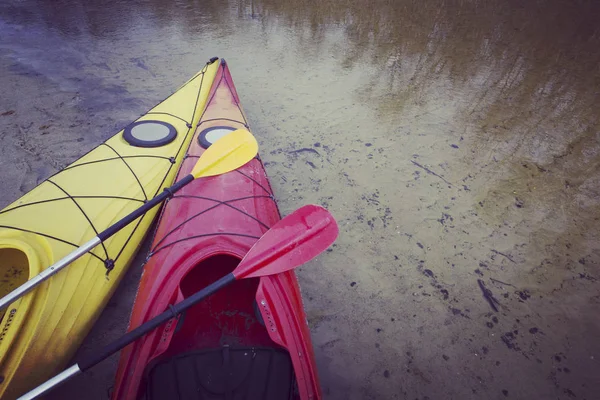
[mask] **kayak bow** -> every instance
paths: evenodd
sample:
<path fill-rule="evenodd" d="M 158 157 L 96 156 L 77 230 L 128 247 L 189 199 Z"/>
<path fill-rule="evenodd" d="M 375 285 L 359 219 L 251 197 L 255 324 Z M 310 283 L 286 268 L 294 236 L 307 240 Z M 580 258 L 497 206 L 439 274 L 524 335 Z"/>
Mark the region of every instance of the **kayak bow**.
<path fill-rule="evenodd" d="M 6 295 L 59 260 L 144 203 L 172 183 L 206 103 L 219 64 L 213 59 L 175 93 L 123 130 L 50 178 L 0 212 L 0 271 L 6 279 L 0 280 L 0 296 Z M 41 383 L 62 369 L 75 352 L 117 287 L 156 213 L 156 207 L 98 246 L 88 251 L 66 270 L 44 282 L 0 312 L 0 397 L 10 399 Z"/>
<path fill-rule="evenodd" d="M 135 399 L 200 398 L 210 392 L 212 398 L 320 399 L 320 390 L 312 346 L 297 279 L 293 270 L 274 275 L 244 279 L 234 282 L 143 337 L 122 350 L 112 399 L 127 400 Z M 190 297 L 195 293 L 233 271 L 260 237 L 279 221 L 280 217 L 270 184 L 261 161 L 258 157 L 237 170 L 223 175 L 192 182 L 165 204 L 144 270 L 130 321 L 130 329 L 134 329 Z M 188 174 L 196 159 L 220 137 L 235 129 L 249 128 L 227 65 L 222 59 L 207 105 L 178 176 Z M 271 255 L 262 260 L 253 260 L 253 265 L 269 265 Z M 280 243 L 283 249 L 293 244 Z"/>

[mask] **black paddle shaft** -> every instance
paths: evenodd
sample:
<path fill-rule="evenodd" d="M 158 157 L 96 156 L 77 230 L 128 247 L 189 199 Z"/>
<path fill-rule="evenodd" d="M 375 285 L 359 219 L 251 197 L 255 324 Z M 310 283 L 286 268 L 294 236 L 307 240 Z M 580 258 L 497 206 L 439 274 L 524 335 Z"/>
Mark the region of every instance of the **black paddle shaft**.
<path fill-rule="evenodd" d="M 98 234 L 98 237 L 102 242 L 109 238 L 129 224 L 146 213 L 148 211 L 165 200 L 172 197 L 175 192 L 176 192 L 189 183 L 194 180 L 194 176 L 190 174 L 186 176 L 170 187 L 163 190 L 163 192 L 147 202 L 142 206 L 126 216 L 105 230 Z"/>
<path fill-rule="evenodd" d="M 231 273 L 222 278 L 175 305 L 171 306 L 169 310 L 162 313 L 152 319 L 129 332 L 114 342 L 108 345 L 98 353 L 86 357 L 82 357 L 77 363 L 81 371 L 85 371 L 102 361 L 123 348 L 156 328 L 167 321 L 178 316 L 181 313 L 210 295 L 228 285 L 236 280 L 234 275 Z"/>

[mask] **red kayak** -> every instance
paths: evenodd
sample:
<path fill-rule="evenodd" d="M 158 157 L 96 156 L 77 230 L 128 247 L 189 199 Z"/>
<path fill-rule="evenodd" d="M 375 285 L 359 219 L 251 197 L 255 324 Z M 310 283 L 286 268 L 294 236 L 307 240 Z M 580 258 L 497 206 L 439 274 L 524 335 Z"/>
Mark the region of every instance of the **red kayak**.
<path fill-rule="evenodd" d="M 311 341 L 297 280 L 293 270 L 279 275 L 237 281 L 124 349 L 121 354 L 113 395 L 113 399 L 319 399 L 321 395 Z M 135 328 L 223 276 L 231 272 L 260 236 L 281 218 L 261 160 L 257 157 L 239 169 L 223 175 L 194 181 L 179 192 L 164 206 L 143 273 L 130 321 L 130 329 Z M 186 157 L 178 174 L 177 180 L 188 174 L 203 151 L 222 136 L 238 128 L 249 128 L 227 65 L 222 59 L 207 104 Z"/>

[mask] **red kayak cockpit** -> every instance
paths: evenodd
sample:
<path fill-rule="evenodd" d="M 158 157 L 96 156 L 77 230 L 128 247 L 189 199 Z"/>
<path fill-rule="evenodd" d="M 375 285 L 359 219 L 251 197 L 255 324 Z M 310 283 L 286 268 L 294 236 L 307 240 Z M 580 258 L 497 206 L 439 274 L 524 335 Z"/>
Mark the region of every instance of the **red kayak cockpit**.
<path fill-rule="evenodd" d="M 255 304 L 255 298 L 260 279 L 247 279 L 237 281 L 189 309 L 179 318 L 165 355 L 168 356 L 194 350 L 209 348 L 217 348 L 223 346 L 271 346 L 275 344 L 270 338 Z M 188 297 L 229 273 L 236 267 L 240 260 L 236 257 L 224 254 L 216 254 L 202 261 L 189 271 L 181 281 L 179 287 L 184 298 Z"/>
<path fill-rule="evenodd" d="M 256 302 L 259 278 L 237 281 L 189 309 L 175 322 L 171 322 L 164 327 L 161 335 L 157 335 L 156 351 L 145 370 L 140 397 L 150 399 L 203 399 L 207 398 L 240 399 L 288 399 L 297 397 L 297 386 L 293 367 L 288 351 L 271 340 Z M 203 260 L 191 269 L 181 281 L 179 287 L 181 295 L 186 298 L 233 270 L 239 262 L 239 258 L 225 254 L 217 254 Z"/>

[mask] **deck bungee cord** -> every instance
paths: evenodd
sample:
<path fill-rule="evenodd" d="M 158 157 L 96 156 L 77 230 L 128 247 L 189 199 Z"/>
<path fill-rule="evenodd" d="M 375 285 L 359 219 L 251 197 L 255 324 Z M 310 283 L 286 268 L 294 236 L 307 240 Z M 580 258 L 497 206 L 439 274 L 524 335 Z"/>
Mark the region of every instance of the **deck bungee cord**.
<path fill-rule="evenodd" d="M 223 232 L 190 236 L 186 239 L 182 240 L 178 240 L 164 244 L 163 243 L 168 237 L 186 224 L 191 222 L 198 217 L 220 206 L 227 206 L 256 221 L 267 230 L 271 227 L 250 214 L 235 206 L 232 203 L 245 200 L 259 198 L 267 198 L 273 201 L 280 216 L 274 194 L 271 188 L 267 188 L 255 179 L 238 169 L 233 172 L 240 174 L 259 187 L 267 194 L 265 195 L 256 195 L 224 200 L 220 200 L 203 196 L 199 196 L 176 194 L 167 202 L 172 202 L 177 199 L 190 198 L 211 201 L 216 204 L 201 211 L 184 221 L 161 237 L 162 238 L 155 243 L 158 226 L 153 231 L 151 242 L 156 244 L 150 250 L 145 260 L 147 260 L 158 252 L 168 247 L 186 240 L 192 240 L 201 237 L 223 235 L 247 237 L 258 240 L 259 236 L 248 235 L 232 232 Z M 208 108 L 207 106 L 201 116 L 196 129 L 200 129 L 202 125 L 210 122 L 221 121 L 233 122 L 249 129 L 249 126 L 236 94 L 234 98 L 234 102 L 241 119 L 221 117 L 206 119 L 202 119 Z M 235 93 L 235 88 L 227 78 L 226 74 L 222 74 L 212 85 L 218 87 L 223 82 L 232 93 Z M 206 104 L 210 104 L 218 92 L 214 90 Z M 201 156 L 186 154 L 184 160 L 193 158 L 197 159 Z M 262 167 L 265 168 L 258 153 L 255 158 L 260 162 Z"/>
<path fill-rule="evenodd" d="M 180 120 L 186 124 L 187 130 L 179 147 L 173 156 L 142 155 L 124 156 L 107 143 L 101 143 L 100 146 L 106 146 L 115 153 L 117 157 L 105 158 L 68 166 L 57 173 L 97 163 L 104 163 L 112 161 L 121 161 L 131 173 L 140 188 L 143 195 L 143 199 L 119 196 L 74 196 L 51 179 L 54 175 L 45 180 L 54 185 L 67 196 L 61 197 L 17 205 L 17 206 L 0 211 L 1 215 L 20 208 L 46 203 L 65 200 L 71 200 L 84 217 L 97 236 L 99 231 L 76 199 L 102 199 L 125 200 L 145 203 L 149 200 L 145 190 L 138 176 L 126 160 L 132 158 L 152 158 L 168 161 L 170 165 L 164 175 L 158 188 L 152 196 L 153 198 L 159 193 L 177 158 L 181 153 L 189 135 L 195 129 L 189 121 L 172 113 L 158 112 L 149 112 L 144 115 L 167 115 Z M 107 266 L 114 265 L 139 227 L 140 219 L 124 243 L 115 256 L 111 258 L 103 242 L 100 243 L 104 251 L 105 257 L 101 257 L 89 250 L 88 253 L 102 261 Z M 200 83 L 191 119 L 196 113 L 204 81 L 204 76 L 208 66 L 217 60 L 212 58 L 203 69 L 182 86 L 182 88 L 200 78 Z M 70 245 L 75 248 L 81 246 L 67 240 L 41 232 L 0 224 L 0 228 L 19 230 L 35 234 Z M 0 308 L 4 307 L 9 299 L 0 299 Z M 107 267 L 107 276 L 113 268 Z M 176 93 L 169 95 L 163 102 L 171 97 Z"/>
<path fill-rule="evenodd" d="M 163 195 L 165 187 L 172 184 L 206 105 L 218 68 L 216 57 L 207 63 L 174 93 L 101 144 L 53 175 L 0 212 L 0 270 L 7 276 L 0 283 L 0 397 L 13 398 L 47 379 L 66 365 L 97 319 L 125 274 L 159 209 L 151 204 L 154 198 Z M 102 233 L 135 210 L 147 205 L 151 207 L 117 229 L 109 229 L 110 236 Z M 72 267 L 53 275 L 72 262 Z"/>
<path fill-rule="evenodd" d="M 282 219 L 256 241 L 254 245 L 233 271 L 175 305 L 169 305 L 167 310 L 127 333 L 98 352 L 82 358 L 69 368 L 48 381 L 20 397 L 19 400 L 29 400 L 37 398 L 70 379 L 93 367 L 124 347 L 170 320 L 176 318 L 182 313 L 216 292 L 237 281 L 250 278 L 258 278 L 290 271 L 306 263 L 325 251 L 338 237 L 338 226 L 332 215 L 322 207 L 308 204 Z"/>
<path fill-rule="evenodd" d="M 96 234 L 93 238 L 57 262 L 45 269 L 37 275 L 7 295 L 0 299 L 0 309 L 22 296 L 81 257 L 95 247 L 103 243 L 138 218 L 143 217 L 145 213 L 164 201 L 173 197 L 176 192 L 184 187 L 195 179 L 217 175 L 233 170 L 253 159 L 258 150 L 258 144 L 250 132 L 246 130 L 238 129 L 219 140 L 206 152 L 198 160 L 191 174 L 186 176 L 170 187 L 163 189 L 162 193 L 156 196 L 137 209 L 102 231 L 98 232 L 87 215 L 81 208 L 78 203 L 74 201 Z M 114 260 L 108 258 L 104 261 L 109 273 L 114 267 Z M 121 250 L 125 247 L 143 218 L 138 220 L 133 230 Z"/>

